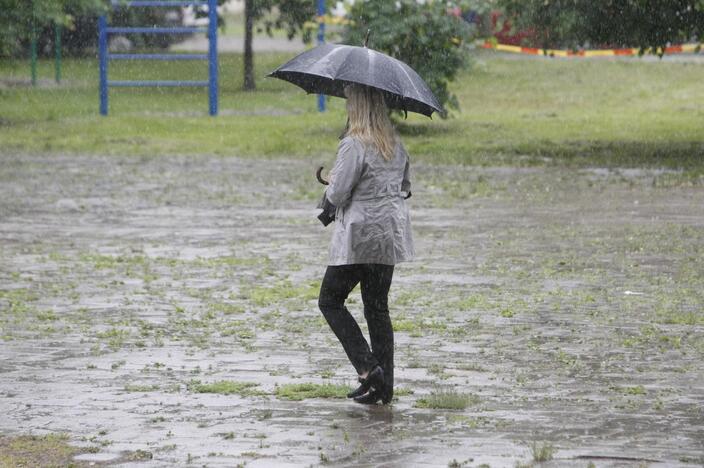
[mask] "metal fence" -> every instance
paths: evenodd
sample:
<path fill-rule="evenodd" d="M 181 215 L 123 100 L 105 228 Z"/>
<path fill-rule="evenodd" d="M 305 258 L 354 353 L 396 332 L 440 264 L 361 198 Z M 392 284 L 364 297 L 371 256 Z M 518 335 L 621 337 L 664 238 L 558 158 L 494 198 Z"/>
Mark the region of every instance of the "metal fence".
<path fill-rule="evenodd" d="M 154 0 L 148 0 L 120 2 L 112 0 L 110 5 L 114 8 L 123 7 L 183 7 L 192 6 L 197 7 L 208 6 L 208 27 L 109 27 L 106 15 L 100 16 L 98 25 L 99 35 L 100 115 L 108 115 L 108 104 L 109 96 L 108 91 L 110 87 L 209 87 L 209 114 L 214 117 L 218 112 L 218 68 L 217 45 L 217 0 L 168 1 Z M 108 63 L 115 60 L 148 60 L 165 61 L 188 60 L 207 60 L 209 80 L 205 81 L 171 80 L 108 80 Z M 121 53 L 110 53 L 108 49 L 108 34 L 188 34 L 204 32 L 208 33 L 209 45 L 208 54 L 180 54 L 158 53 L 151 54 Z"/>

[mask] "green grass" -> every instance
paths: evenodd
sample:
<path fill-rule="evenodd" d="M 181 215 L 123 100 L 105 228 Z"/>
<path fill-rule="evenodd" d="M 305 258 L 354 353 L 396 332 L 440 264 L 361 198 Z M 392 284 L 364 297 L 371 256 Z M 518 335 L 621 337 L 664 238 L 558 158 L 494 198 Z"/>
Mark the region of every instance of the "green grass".
<path fill-rule="evenodd" d="M 704 172 L 704 139 L 701 133 L 704 97 L 701 76 L 704 65 L 677 63 L 648 63 L 633 59 L 618 61 L 517 60 L 492 53 L 478 53 L 471 68 L 460 74 L 452 86 L 462 108 L 446 121 L 413 115 L 397 125 L 414 160 L 442 163 L 526 165 L 560 163 L 582 166 L 662 166 Z M 344 123 L 344 101 L 331 97 L 327 114 L 316 112 L 316 99 L 287 83 L 263 76 L 289 58 L 291 54 L 272 53 L 256 55 L 257 92 L 241 92 L 242 55 L 222 55 L 220 66 L 220 117 L 208 118 L 205 89 L 111 89 L 109 118 L 98 116 L 97 64 L 94 59 L 65 60 L 64 85 L 33 88 L 27 85 L 0 86 L 0 145 L 4 152 L 157 155 L 170 154 L 206 154 L 251 157 L 333 158 L 338 135 Z M 111 63 L 110 79 L 206 79 L 206 67 L 203 63 L 177 62 L 173 63 Z M 28 61 L 4 60 L 0 64 L 0 82 L 29 77 Z M 39 62 L 39 76 L 52 77 L 52 61 Z"/>
<path fill-rule="evenodd" d="M 613 391 L 626 395 L 634 396 L 637 395 L 647 395 L 647 390 L 641 385 L 634 386 L 618 387 L 616 386 L 610 387 Z"/>
<path fill-rule="evenodd" d="M 125 384 L 124 388 L 126 392 L 147 392 L 158 391 L 160 387 L 157 385 L 150 385 L 146 384 L 142 385 L 138 384 Z"/>
<path fill-rule="evenodd" d="M 289 281 L 283 281 L 273 287 L 263 286 L 255 286 L 244 294 L 246 298 L 252 301 L 255 306 L 260 307 L 273 305 L 288 299 L 296 299 L 302 301 L 309 301 L 317 298 L 320 289 L 319 282 L 314 281 L 303 284 L 294 285 Z"/>
<path fill-rule="evenodd" d="M 420 408 L 441 409 L 464 409 L 479 402 L 479 397 L 476 395 L 458 392 L 451 390 L 439 390 L 417 400 L 414 407 Z"/>
<path fill-rule="evenodd" d="M 0 467 L 39 466 L 72 466 L 72 460 L 75 455 L 89 450 L 70 446 L 68 434 L 47 434 L 40 436 L 36 435 L 4 436 L 0 435 Z"/>
<path fill-rule="evenodd" d="M 349 387 L 343 385 L 325 384 L 304 383 L 300 384 L 287 384 L 276 387 L 275 394 L 279 399 L 298 401 L 311 398 L 331 398 L 336 399 L 345 398 L 350 389 Z"/>
<path fill-rule="evenodd" d="M 237 382 L 225 380 L 207 384 L 202 383 L 197 380 L 191 380 L 187 386 L 188 390 L 195 393 L 214 393 L 226 395 L 237 394 L 241 396 L 251 396 L 263 394 L 262 392 L 254 388 L 258 386 L 258 384 L 250 382 Z"/>
<path fill-rule="evenodd" d="M 551 443 L 547 442 L 541 443 L 533 442 L 530 447 L 533 461 L 538 462 L 543 462 L 548 461 L 553 459 L 553 456 L 556 451 L 556 449 Z"/>

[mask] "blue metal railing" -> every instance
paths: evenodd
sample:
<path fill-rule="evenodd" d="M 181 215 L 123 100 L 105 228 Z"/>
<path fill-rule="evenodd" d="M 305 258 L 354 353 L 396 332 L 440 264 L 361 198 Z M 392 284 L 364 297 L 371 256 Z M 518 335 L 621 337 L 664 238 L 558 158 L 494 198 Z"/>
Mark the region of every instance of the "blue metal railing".
<path fill-rule="evenodd" d="M 111 2 L 113 7 L 120 7 L 124 6 L 129 7 L 166 7 L 179 6 L 183 7 L 192 6 L 208 6 L 209 4 L 208 0 L 192 1 L 159 0 L 143 0 L 125 1 L 121 2 L 117 0 Z"/>
<path fill-rule="evenodd" d="M 207 28 L 191 27 L 108 27 L 106 32 L 111 33 L 127 34 L 131 33 L 152 34 L 180 34 L 203 33 L 209 32 Z"/>
<path fill-rule="evenodd" d="M 109 60 L 163 60 L 167 61 L 188 60 L 208 60 L 208 54 L 109 54 Z"/>
<path fill-rule="evenodd" d="M 108 91 L 110 87 L 209 87 L 209 114 L 215 116 L 218 112 L 218 68 L 217 45 L 217 0 L 206 0 L 174 1 L 160 0 L 122 1 L 112 0 L 110 5 L 114 8 L 125 7 L 166 7 L 207 6 L 209 23 L 207 28 L 197 27 L 108 27 L 106 15 L 100 16 L 98 20 L 99 62 L 99 69 L 100 81 L 99 87 L 100 103 L 100 115 L 108 115 Z M 108 50 L 108 35 L 113 33 L 120 34 L 186 34 L 207 32 L 209 43 L 208 54 L 110 54 Z M 112 60 L 153 60 L 166 61 L 189 60 L 208 60 L 208 81 L 171 80 L 108 80 L 108 63 Z"/>
<path fill-rule="evenodd" d="M 170 80 L 152 80 L 148 81 L 132 80 L 108 80 L 108 86 L 113 87 L 190 87 L 203 87 L 208 86 L 209 82 L 205 81 Z"/>
<path fill-rule="evenodd" d="M 324 20 L 325 10 L 325 0 L 317 0 L 317 15 L 319 24 L 318 25 L 318 33 L 317 38 L 319 46 L 320 45 L 325 43 L 325 24 Z M 326 99 L 324 94 L 318 94 L 318 108 L 319 112 L 325 112 L 325 99 Z"/>

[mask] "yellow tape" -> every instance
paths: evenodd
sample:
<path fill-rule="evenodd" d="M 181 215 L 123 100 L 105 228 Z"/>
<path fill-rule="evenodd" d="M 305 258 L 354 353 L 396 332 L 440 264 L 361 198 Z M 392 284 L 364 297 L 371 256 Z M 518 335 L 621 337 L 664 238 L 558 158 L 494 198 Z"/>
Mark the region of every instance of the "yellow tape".
<path fill-rule="evenodd" d="M 607 49 L 587 50 L 576 52 L 567 50 L 547 49 L 548 50 L 539 49 L 538 55 L 544 55 L 560 57 L 604 57 L 638 55 L 640 49 L 636 48 L 625 48 L 623 49 Z M 504 44 L 494 43 L 487 41 L 479 45 L 484 48 L 491 48 L 499 51 L 522 54 L 535 55 L 536 48 L 523 47 Z M 700 53 L 704 47 L 704 44 L 693 44 L 686 44 L 672 47 L 680 47 L 682 51 L 670 51 L 669 54 L 682 53 Z M 663 49 L 659 48 L 655 50 L 658 53 L 662 53 Z M 651 53 L 654 49 L 647 49 L 645 53 Z"/>
<path fill-rule="evenodd" d="M 682 51 L 691 53 L 698 52 L 702 49 L 702 44 L 684 44 L 686 45 L 682 45 Z"/>
<path fill-rule="evenodd" d="M 612 56 L 616 55 L 615 54 L 613 50 L 588 50 L 584 52 L 583 56 L 588 57 L 611 56 Z"/>
<path fill-rule="evenodd" d="M 501 51 L 511 52 L 516 53 L 520 53 L 522 52 L 522 48 L 518 46 L 514 46 L 502 44 L 496 44 L 495 49 Z"/>

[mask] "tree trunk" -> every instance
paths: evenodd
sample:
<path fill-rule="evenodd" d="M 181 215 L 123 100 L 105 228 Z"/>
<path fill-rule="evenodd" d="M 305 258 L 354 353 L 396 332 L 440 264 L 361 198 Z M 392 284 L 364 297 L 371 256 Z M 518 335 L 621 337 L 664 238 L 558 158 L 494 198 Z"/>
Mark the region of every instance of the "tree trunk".
<path fill-rule="evenodd" d="M 244 50 L 244 81 L 243 88 L 248 91 L 256 88 L 254 77 L 253 62 L 253 52 L 252 48 L 253 34 L 253 2 L 256 0 L 245 0 L 245 27 Z"/>

